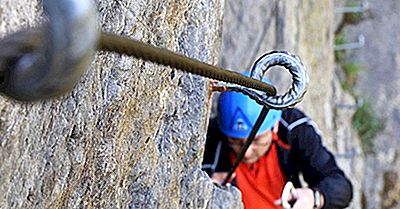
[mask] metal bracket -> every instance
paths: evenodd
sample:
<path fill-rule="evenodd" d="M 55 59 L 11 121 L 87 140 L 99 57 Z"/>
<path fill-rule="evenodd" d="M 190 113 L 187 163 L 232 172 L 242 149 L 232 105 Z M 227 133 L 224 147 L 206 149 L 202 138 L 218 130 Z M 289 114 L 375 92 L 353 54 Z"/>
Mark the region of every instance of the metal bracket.
<path fill-rule="evenodd" d="M 357 42 L 353 42 L 337 45 L 335 45 L 335 51 L 344 50 L 355 49 L 363 47 L 365 44 L 365 39 L 364 35 L 360 34 L 358 37 L 358 38 Z"/>
<path fill-rule="evenodd" d="M 335 12 L 338 13 L 361 13 L 367 11 L 369 7 L 368 0 L 362 0 L 358 6 L 351 6 L 339 7 L 335 8 Z"/>

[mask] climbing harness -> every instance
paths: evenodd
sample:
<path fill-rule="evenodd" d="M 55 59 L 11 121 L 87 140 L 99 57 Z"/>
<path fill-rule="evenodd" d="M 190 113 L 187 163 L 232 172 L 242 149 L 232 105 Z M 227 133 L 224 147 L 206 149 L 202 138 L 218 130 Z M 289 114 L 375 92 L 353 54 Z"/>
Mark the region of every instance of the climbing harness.
<path fill-rule="evenodd" d="M 254 63 L 249 77 L 195 60 L 176 53 L 124 37 L 99 31 L 96 22 L 97 18 L 95 8 L 91 0 L 43 0 L 43 7 L 49 19 L 48 23 L 39 28 L 23 30 L 9 35 L 0 40 L 0 92 L 18 100 L 30 101 L 54 97 L 70 91 L 77 83 L 84 72 L 88 69 L 96 50 L 102 50 L 120 53 L 171 67 L 220 81 L 213 88 L 241 92 L 247 95 L 263 106 L 261 113 L 249 135 L 248 139 L 224 183 L 226 183 L 242 159 L 247 149 L 250 145 L 270 108 L 277 109 L 283 109 L 292 107 L 302 100 L 307 88 L 308 78 L 304 66 L 298 57 L 285 51 L 274 51 L 264 54 Z M 288 92 L 282 95 L 276 95 L 275 87 L 261 81 L 264 74 L 272 67 L 277 65 L 285 67 L 292 76 L 293 83 Z"/>

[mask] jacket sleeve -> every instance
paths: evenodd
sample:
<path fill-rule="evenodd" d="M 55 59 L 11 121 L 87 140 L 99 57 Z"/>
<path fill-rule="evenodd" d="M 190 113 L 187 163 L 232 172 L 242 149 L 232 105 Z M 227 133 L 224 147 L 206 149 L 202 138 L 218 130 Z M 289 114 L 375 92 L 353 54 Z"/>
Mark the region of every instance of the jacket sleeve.
<path fill-rule="evenodd" d="M 303 174 L 304 180 L 308 183 L 310 188 L 313 188 L 321 192 L 324 196 L 324 209 L 338 209 L 347 207 L 352 199 L 353 194 L 351 182 L 346 178 L 342 170 L 337 165 L 334 156 L 322 145 L 320 136 L 312 126 L 306 123 L 295 128 L 291 133 L 293 150 L 292 156 L 293 162 L 298 163 L 298 168 Z M 302 156 L 300 157 L 294 157 L 296 156 Z"/>
<path fill-rule="evenodd" d="M 209 125 L 207 135 L 205 149 L 204 153 L 202 166 L 202 170 L 206 171 L 211 178 L 212 173 L 217 172 L 228 172 L 230 169 L 229 149 L 229 148 L 226 142 L 225 137 L 219 130 L 217 126 L 215 121 L 211 121 Z"/>

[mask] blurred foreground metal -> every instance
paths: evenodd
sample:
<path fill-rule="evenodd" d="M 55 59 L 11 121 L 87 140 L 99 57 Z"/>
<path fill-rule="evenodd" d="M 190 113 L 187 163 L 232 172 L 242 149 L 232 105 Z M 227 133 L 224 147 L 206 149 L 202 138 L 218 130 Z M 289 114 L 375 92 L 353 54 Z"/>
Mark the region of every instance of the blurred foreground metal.
<path fill-rule="evenodd" d="M 71 90 L 79 80 L 81 76 L 88 68 L 94 56 L 93 55 L 98 43 L 99 33 L 97 25 L 97 18 L 95 8 L 91 0 L 43 0 L 44 9 L 49 19 L 48 23 L 39 28 L 23 30 L 7 36 L 0 41 L 1 50 L 0 53 L 0 91 L 18 100 L 34 100 L 53 97 L 62 94 Z"/>

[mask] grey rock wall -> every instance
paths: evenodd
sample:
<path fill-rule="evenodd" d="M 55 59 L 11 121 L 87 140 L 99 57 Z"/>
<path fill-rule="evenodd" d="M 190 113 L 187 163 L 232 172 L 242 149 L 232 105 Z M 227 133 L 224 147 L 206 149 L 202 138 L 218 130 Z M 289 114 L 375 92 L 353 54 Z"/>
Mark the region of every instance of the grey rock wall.
<path fill-rule="evenodd" d="M 356 109 L 357 104 L 354 98 L 350 95 L 342 90 L 339 80 L 336 77 L 333 81 L 333 88 L 334 94 L 333 99 L 334 109 L 333 113 L 334 117 L 333 119 L 334 131 L 334 146 L 330 149 L 334 151 L 337 162 L 344 171 L 352 183 L 354 192 L 353 193 L 353 200 L 349 208 L 357 209 L 362 208 L 363 202 L 363 184 L 365 177 L 364 169 L 366 168 L 365 156 L 361 148 L 359 137 L 352 126 L 351 119 Z"/>
<path fill-rule="evenodd" d="M 225 9 L 223 33 L 222 55 L 220 61 L 221 66 L 237 71 L 243 71 L 251 69 L 253 62 L 264 53 L 273 50 L 287 50 L 299 56 L 307 68 L 310 81 L 309 89 L 305 96 L 304 100 L 298 107 L 306 112 L 317 124 L 323 135 L 323 142 L 336 156 L 338 163 L 352 182 L 354 187 L 354 197 L 350 208 L 359 209 L 362 201 L 361 188 L 363 179 L 364 157 L 361 151 L 359 139 L 352 128 L 351 119 L 354 110 L 346 106 L 356 106 L 353 98 L 342 91 L 338 79 L 335 74 L 334 51 L 334 36 L 335 24 L 334 3 L 330 1 L 300 0 L 300 1 L 281 0 L 267 1 L 257 0 L 250 4 L 244 0 L 225 1 Z M 274 68 L 266 74 L 278 88 L 278 92 L 283 93 L 290 85 L 290 76 L 280 68 Z"/>
<path fill-rule="evenodd" d="M 0 208 L 241 208 L 240 195 L 235 188 L 216 188 L 200 169 L 210 106 L 207 79 L 187 74 L 170 68 L 116 54 L 98 52 L 91 67 L 71 93 L 56 99 L 31 103 L 21 103 L 0 95 Z M 192 1 L 166 1 L 98 0 L 99 21 L 103 30 L 124 35 L 175 51 L 211 64 L 216 64 L 219 52 L 223 1 L 198 0 Z M 0 0 L 0 37 L 25 26 L 35 26 L 43 19 L 40 1 Z"/>
<path fill-rule="evenodd" d="M 361 48 L 347 51 L 346 61 L 353 63 L 359 66 L 361 70 L 357 79 L 354 90 L 359 95 L 363 97 L 370 102 L 376 117 L 384 124 L 384 128 L 372 141 L 374 148 L 374 152 L 370 153 L 366 156 L 366 162 L 365 177 L 363 183 L 363 188 L 365 199 L 364 204 L 364 208 L 369 209 L 376 208 L 389 209 L 400 209 L 400 159 L 399 155 L 400 145 L 400 121 L 399 113 L 400 99 L 398 91 L 400 74 L 400 38 L 399 34 L 400 2 L 396 0 L 378 1 L 380 0 L 368 0 L 369 8 L 360 16 L 364 17 L 356 24 L 345 23 L 341 31 L 349 42 L 357 39 L 360 34 L 365 36 L 365 45 Z"/>

